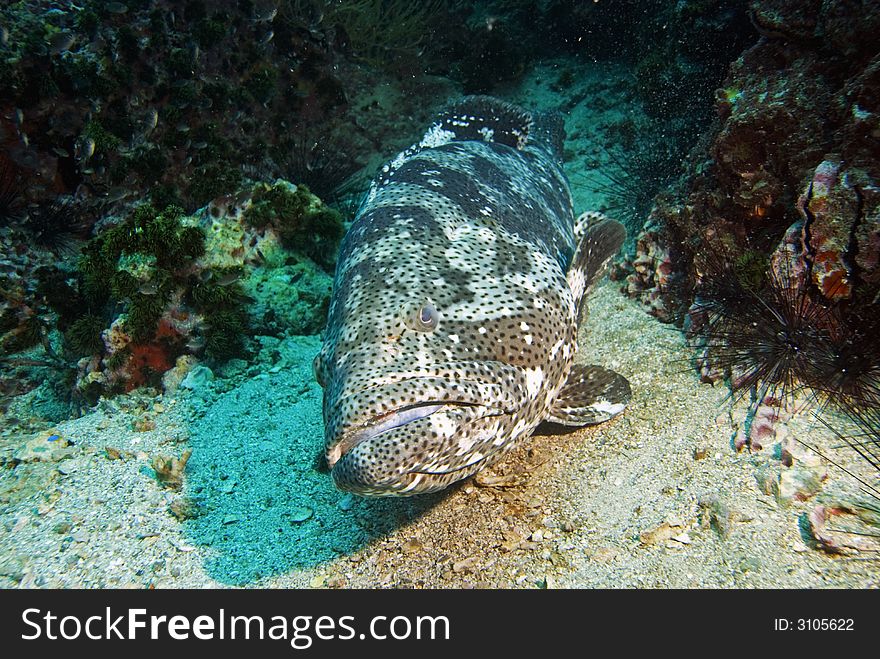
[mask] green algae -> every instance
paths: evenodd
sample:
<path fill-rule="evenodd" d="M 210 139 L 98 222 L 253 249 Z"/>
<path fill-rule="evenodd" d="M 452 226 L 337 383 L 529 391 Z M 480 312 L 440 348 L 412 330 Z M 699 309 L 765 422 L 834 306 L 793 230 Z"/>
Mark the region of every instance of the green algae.
<path fill-rule="evenodd" d="M 335 256 L 344 231 L 341 214 L 336 210 L 327 206 L 303 184 L 292 187 L 280 181 L 272 185 L 259 184 L 254 193 L 251 205 L 244 214 L 244 222 L 256 228 L 271 227 L 276 230 L 283 246 L 290 250 L 300 252 L 325 268 L 331 268 L 335 263 Z"/>

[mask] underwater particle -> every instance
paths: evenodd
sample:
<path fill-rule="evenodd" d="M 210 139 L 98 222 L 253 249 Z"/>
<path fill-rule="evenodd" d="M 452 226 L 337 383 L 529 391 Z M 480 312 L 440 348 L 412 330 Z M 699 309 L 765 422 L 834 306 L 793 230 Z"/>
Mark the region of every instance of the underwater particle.
<path fill-rule="evenodd" d="M 165 487 L 172 489 L 179 490 L 182 486 L 186 464 L 192 454 L 192 449 L 186 449 L 179 459 L 172 456 L 159 455 L 152 460 L 151 465 L 156 475 L 157 480 Z"/>

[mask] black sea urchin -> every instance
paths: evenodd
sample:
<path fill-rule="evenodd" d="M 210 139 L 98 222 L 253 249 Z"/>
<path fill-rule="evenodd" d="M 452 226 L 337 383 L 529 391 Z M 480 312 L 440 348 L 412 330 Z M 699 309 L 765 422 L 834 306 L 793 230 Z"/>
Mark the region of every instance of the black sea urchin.
<path fill-rule="evenodd" d="M 876 338 L 880 332 L 880 315 L 874 304 L 860 305 L 851 300 L 832 305 L 810 286 L 806 277 L 794 275 L 795 266 L 785 259 L 761 273 L 752 268 L 747 272 L 742 271 L 743 259 L 723 258 L 719 252 L 703 256 L 708 262 L 700 276 L 695 302 L 690 311 L 692 345 L 700 348 L 706 361 L 729 376 L 732 393 L 752 391 L 754 410 L 769 397 L 782 401 L 798 390 L 806 390 L 821 409 L 815 414 L 838 438 L 876 470 L 880 470 L 880 347 Z M 842 427 L 825 419 L 825 408 L 835 408 L 847 421 Z"/>
<path fill-rule="evenodd" d="M 35 244 L 56 253 L 65 253 L 71 251 L 73 242 L 76 238 L 81 238 L 88 228 L 88 224 L 84 219 L 80 207 L 68 197 L 59 197 L 52 201 L 29 208 L 24 226 L 30 234 Z"/>
<path fill-rule="evenodd" d="M 817 379 L 809 385 L 822 395 L 823 404 L 829 404 L 849 414 L 860 415 L 859 410 L 880 410 L 880 310 L 876 304 L 853 306 L 847 309 L 835 309 L 830 336 L 831 349 L 815 355 L 814 369 Z"/>
<path fill-rule="evenodd" d="M 21 204 L 23 197 L 23 182 L 16 168 L 4 157 L 0 157 L 0 227 L 20 218 L 21 212 Z"/>
<path fill-rule="evenodd" d="M 806 286 L 799 285 L 798 278 L 769 269 L 756 286 L 737 271 L 735 259 L 713 259 L 702 274 L 694 304 L 689 312 L 692 320 L 691 334 L 712 365 L 729 375 L 733 392 L 755 391 L 757 401 L 769 396 L 784 398 L 802 385 L 812 386 L 821 379 L 815 364 L 827 363 L 835 351 L 831 338 L 833 318 L 827 307 L 813 298 Z"/>
<path fill-rule="evenodd" d="M 349 192 L 350 179 L 360 168 L 359 163 L 350 156 L 352 149 L 340 137 L 329 131 L 322 132 L 308 126 L 296 126 L 291 138 L 282 145 L 280 150 L 279 164 L 284 178 L 297 184 L 305 184 L 310 191 L 328 204 Z"/>

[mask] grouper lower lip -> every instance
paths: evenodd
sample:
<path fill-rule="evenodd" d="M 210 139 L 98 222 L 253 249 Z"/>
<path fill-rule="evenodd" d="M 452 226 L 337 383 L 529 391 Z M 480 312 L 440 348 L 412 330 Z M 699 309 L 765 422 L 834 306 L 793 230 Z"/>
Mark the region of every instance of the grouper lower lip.
<path fill-rule="evenodd" d="M 342 437 L 327 453 L 327 465 L 332 469 L 339 459 L 359 444 L 386 432 L 425 418 L 443 409 L 451 407 L 474 406 L 473 404 L 456 401 L 430 401 L 421 403 L 407 405 L 375 417 L 362 427 L 358 428 Z"/>

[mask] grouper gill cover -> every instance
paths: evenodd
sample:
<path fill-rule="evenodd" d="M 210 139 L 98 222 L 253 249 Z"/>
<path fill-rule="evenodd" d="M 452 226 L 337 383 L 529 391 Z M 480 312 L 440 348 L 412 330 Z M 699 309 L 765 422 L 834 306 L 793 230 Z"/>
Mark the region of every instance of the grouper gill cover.
<path fill-rule="evenodd" d="M 557 113 L 535 114 L 490 97 L 466 97 L 441 114 L 420 142 L 397 156 L 378 173 L 341 247 L 323 347 L 315 361 L 316 376 L 324 388 L 323 409 L 327 460 L 338 488 L 369 496 L 410 495 L 439 490 L 499 460 L 543 420 L 575 426 L 601 422 L 621 412 L 630 398 L 630 386 L 622 376 L 597 366 L 575 365 L 577 330 L 586 292 L 625 239 L 623 226 L 596 213 L 585 213 L 575 221 L 568 182 L 562 170 L 563 122 Z"/>

